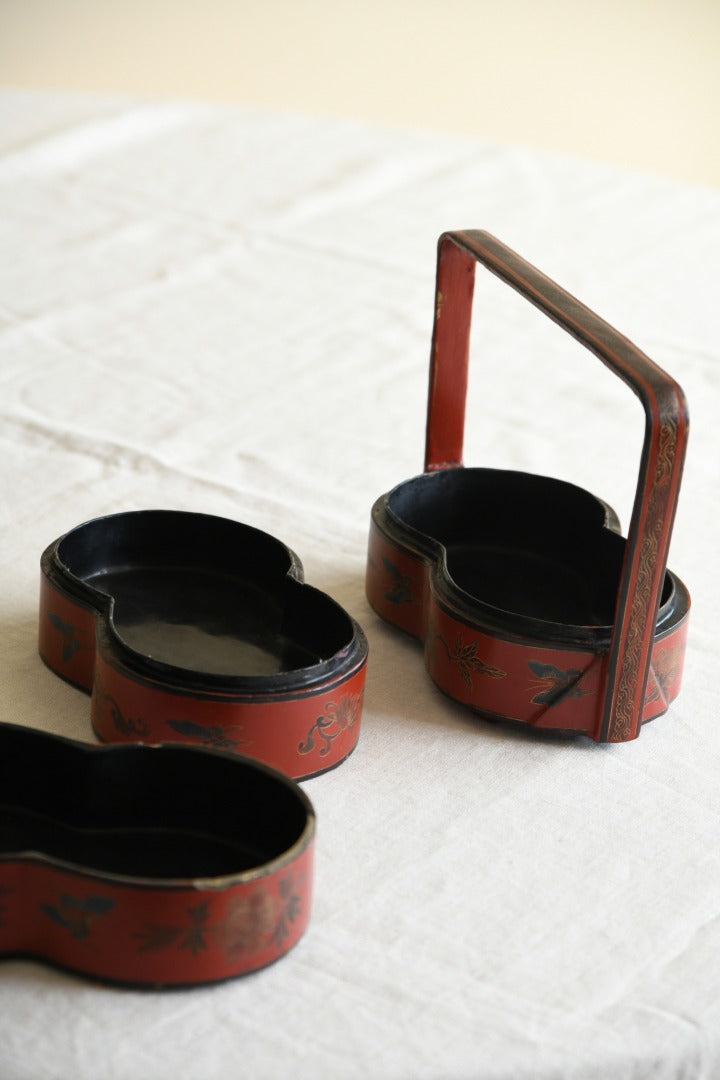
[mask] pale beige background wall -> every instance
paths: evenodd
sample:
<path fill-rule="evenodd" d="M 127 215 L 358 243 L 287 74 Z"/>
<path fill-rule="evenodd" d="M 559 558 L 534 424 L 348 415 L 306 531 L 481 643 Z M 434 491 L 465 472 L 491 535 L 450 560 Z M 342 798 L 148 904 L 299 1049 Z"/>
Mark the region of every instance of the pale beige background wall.
<path fill-rule="evenodd" d="M 0 0 L 0 81 L 2 85 L 201 98 L 346 116 L 394 125 L 427 127 L 550 148 L 657 172 L 673 178 L 720 186 L 720 0 L 298 0 Z"/>

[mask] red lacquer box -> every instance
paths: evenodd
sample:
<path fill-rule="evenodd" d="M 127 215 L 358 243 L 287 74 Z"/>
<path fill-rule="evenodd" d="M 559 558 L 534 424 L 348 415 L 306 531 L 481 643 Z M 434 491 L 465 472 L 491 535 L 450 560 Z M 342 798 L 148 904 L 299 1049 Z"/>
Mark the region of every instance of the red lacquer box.
<path fill-rule="evenodd" d="M 301 561 L 290 549 L 270 535 L 244 524 L 205 514 L 152 510 L 113 514 L 76 527 L 50 545 L 42 555 L 39 642 L 40 657 L 59 676 L 91 693 L 91 723 L 98 738 L 107 742 L 183 742 L 241 753 L 301 780 L 342 763 L 355 747 L 359 733 L 368 644 L 360 627 L 332 598 L 304 583 Z"/>
<path fill-rule="evenodd" d="M 104 981 L 151 988 L 189 986 L 222 980 L 261 968 L 285 954 L 301 937 L 310 915 L 315 818 L 311 804 L 299 787 L 280 773 L 237 755 L 177 745 L 96 747 L 14 725 L 0 724 L 0 956 L 28 957 Z"/>
<path fill-rule="evenodd" d="M 688 422 L 684 395 L 675 381 L 618 332 L 495 238 L 481 231 L 449 232 L 440 237 L 427 423 L 425 472 L 379 498 L 372 509 L 366 595 L 380 616 L 423 641 L 425 664 L 432 679 L 447 694 L 489 718 L 611 742 L 635 739 L 643 723 L 662 714 L 680 690 L 690 603 L 686 587 L 665 567 L 685 454 Z M 636 496 L 627 540 L 621 534 L 617 516 L 605 502 L 570 483 L 526 473 L 462 466 L 470 323 L 475 269 L 478 262 L 539 308 L 618 375 L 640 399 L 645 413 L 645 434 Z"/>

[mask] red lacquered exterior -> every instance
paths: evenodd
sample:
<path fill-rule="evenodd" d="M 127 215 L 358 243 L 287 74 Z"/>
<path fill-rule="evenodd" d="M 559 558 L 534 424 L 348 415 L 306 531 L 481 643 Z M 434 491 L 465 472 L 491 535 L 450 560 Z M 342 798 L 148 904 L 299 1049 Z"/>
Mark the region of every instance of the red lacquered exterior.
<path fill-rule="evenodd" d="M 393 542 L 372 522 L 366 586 L 369 603 L 384 619 L 424 642 L 425 666 L 440 690 L 489 719 L 518 722 L 540 730 L 586 735 L 597 740 L 607 676 L 608 655 L 541 639 L 500 634 L 482 622 L 448 606 L 447 587 L 438 591 L 437 576 L 431 561 Z M 663 714 L 679 692 L 687 637 L 688 611 L 668 632 L 655 638 L 642 716 L 643 723 Z"/>
<path fill-rule="evenodd" d="M 106 639 L 99 644 L 95 665 L 91 706 L 92 727 L 101 741 L 189 742 L 237 752 L 273 767 L 294 778 L 304 778 L 337 766 L 354 749 L 359 735 L 365 666 L 341 680 L 295 694 L 259 697 L 206 694 L 180 694 L 171 687 L 138 676 L 114 657 Z"/>
<path fill-rule="evenodd" d="M 47 570 L 43 568 L 40 585 L 39 638 L 39 654 L 48 667 L 69 682 L 88 692 L 92 689 L 94 674 L 96 646 L 96 623 L 97 609 L 86 604 L 50 581 Z"/>
<path fill-rule="evenodd" d="M 4 770 L 3 843 L 0 853 L 0 957 L 28 957 L 103 981 L 152 988 L 189 986 L 224 980 L 264 967 L 287 953 L 303 935 L 311 914 L 315 817 L 310 801 L 296 785 L 281 774 L 236 755 L 167 746 L 96 747 L 14 725 L 0 724 L 0 766 Z M 190 876 L 173 877 L 161 870 L 165 856 L 172 862 L 187 830 L 194 836 L 195 852 L 183 862 Z M 224 845 L 226 873 L 207 876 L 208 862 L 200 846 Z M 187 799 L 165 801 L 163 794 L 176 789 L 187 792 Z M 133 868 L 130 872 L 113 872 L 118 857 Z M 119 856 L 111 854 L 119 836 L 127 836 Z M 147 837 L 153 846 L 151 858 L 140 853 Z M 68 772 L 75 778 L 71 791 L 65 783 Z M 202 792 L 193 800 L 192 783 Z"/>
<path fill-rule="evenodd" d="M 312 877 L 313 843 L 310 839 L 296 857 L 283 866 L 247 880 L 156 885 L 68 868 L 32 855 L 0 859 L 0 955 L 28 957 L 109 982 L 151 987 L 187 986 L 224 980 L 267 966 L 288 952 L 304 933 L 310 916 Z"/>
<path fill-rule="evenodd" d="M 66 575 L 59 574 L 47 552 L 42 561 L 39 626 L 39 650 L 42 660 L 58 675 L 91 694 L 91 722 L 98 739 L 107 742 L 179 742 L 228 750 L 260 761 L 295 779 L 305 779 L 336 767 L 354 750 L 359 736 L 366 668 L 367 650 L 363 633 L 356 625 L 354 649 L 348 651 L 347 661 L 325 679 L 279 691 L 254 680 L 251 690 L 215 690 L 209 685 L 189 687 L 172 677 L 172 670 L 162 678 L 147 673 L 138 657 L 117 638 L 107 605 L 79 599 Z"/>
<path fill-rule="evenodd" d="M 688 418 L 684 395 L 677 383 L 630 342 L 565 291 L 486 232 L 469 230 L 443 234 L 439 242 L 426 435 L 425 473 L 462 469 L 471 312 L 476 263 L 481 263 L 555 321 L 626 382 L 641 401 L 645 412 L 645 435 L 637 490 L 617 593 L 614 622 L 606 639 L 586 648 L 587 629 L 567 625 L 563 634 L 518 631 L 518 618 L 498 611 L 488 622 L 468 595 L 461 596 L 437 551 L 431 558 L 407 541 L 402 521 L 395 527 L 384 496 L 373 508 L 367 576 L 367 596 L 377 613 L 425 642 L 427 670 L 444 692 L 488 716 L 554 730 L 583 733 L 598 741 L 618 742 L 636 738 L 644 722 L 663 713 L 680 688 L 690 599 L 683 584 L 675 577 L 670 608 L 661 609 L 660 600 L 667 586 L 666 563 L 686 449 Z M 422 538 L 426 550 L 439 545 L 426 533 Z"/>

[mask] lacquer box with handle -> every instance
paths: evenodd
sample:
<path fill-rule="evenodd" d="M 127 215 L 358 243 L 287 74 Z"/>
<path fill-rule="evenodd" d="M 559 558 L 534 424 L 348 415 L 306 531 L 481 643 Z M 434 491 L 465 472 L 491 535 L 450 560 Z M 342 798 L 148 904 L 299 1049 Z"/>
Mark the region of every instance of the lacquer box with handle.
<path fill-rule="evenodd" d="M 634 345 L 559 286 L 489 234 L 474 230 L 445 233 L 439 241 L 424 473 L 403 482 L 377 500 L 372 510 L 366 590 L 371 605 L 384 619 L 424 641 L 424 660 L 430 676 L 444 692 L 490 719 L 508 720 L 535 729 L 584 735 L 601 742 L 634 740 L 644 723 L 664 713 L 680 688 L 690 603 L 687 588 L 665 567 L 684 460 L 688 423 L 684 395 L 677 383 Z M 633 511 L 627 538 L 622 536 L 617 515 L 605 501 L 570 483 L 530 473 L 462 466 L 471 310 L 475 272 L 478 262 L 509 285 L 592 352 L 639 397 L 645 413 L 645 433 Z"/>

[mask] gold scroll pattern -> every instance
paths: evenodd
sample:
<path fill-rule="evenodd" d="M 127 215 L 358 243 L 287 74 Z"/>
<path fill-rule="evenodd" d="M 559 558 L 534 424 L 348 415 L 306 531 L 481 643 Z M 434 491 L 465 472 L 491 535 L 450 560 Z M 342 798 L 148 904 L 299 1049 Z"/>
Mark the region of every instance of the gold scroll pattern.
<path fill-rule="evenodd" d="M 631 738 L 635 723 L 633 692 L 642 658 L 643 628 L 648 616 L 653 589 L 653 581 L 658 560 L 658 553 L 665 526 L 665 513 L 667 509 L 667 489 L 671 481 L 678 440 L 678 419 L 672 418 L 663 422 L 660 430 L 658 454 L 647 517 L 650 527 L 643 536 L 639 553 L 637 579 L 630 615 L 630 625 L 625 650 L 619 660 L 620 667 L 617 690 L 617 703 L 607 735 L 607 741 L 623 741 Z"/>

